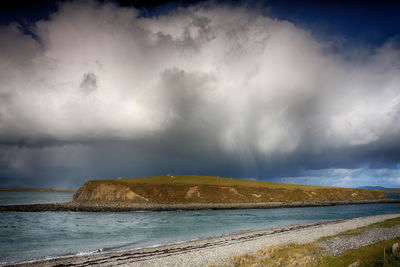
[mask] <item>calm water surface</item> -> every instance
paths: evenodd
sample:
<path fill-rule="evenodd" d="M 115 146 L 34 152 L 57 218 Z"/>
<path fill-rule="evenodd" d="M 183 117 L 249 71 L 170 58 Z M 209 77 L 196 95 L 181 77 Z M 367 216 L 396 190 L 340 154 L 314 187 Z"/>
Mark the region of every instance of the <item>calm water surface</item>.
<path fill-rule="evenodd" d="M 4 191 L 0 191 L 0 205 L 6 205 L 29 204 L 35 204 L 54 203 L 58 203 L 71 201 L 74 193 L 68 192 L 20 192 Z"/>
<path fill-rule="evenodd" d="M 400 199 L 400 193 L 389 193 L 385 194 L 388 198 L 396 199 Z"/>
<path fill-rule="evenodd" d="M 103 251 L 116 251 L 132 249 L 188 240 L 237 232 L 275 227 L 314 221 L 338 219 L 393 213 L 400 213 L 400 204 L 372 204 L 370 205 L 356 205 L 325 207 L 240 210 L 175 211 L 157 212 L 127 212 L 119 213 L 105 212 L 99 213 L 77 212 L 42 212 L 38 213 L 4 212 L 0 213 L 0 262 L 4 264 L 17 261 L 59 256 L 92 253 Z M 58 194 L 60 198 L 53 201 L 58 202 L 65 197 Z M 39 196 L 41 200 L 49 198 L 46 196 Z M 17 192 L 21 193 L 32 194 L 31 192 Z M 24 197 L 29 199 L 33 195 Z M 2 195 L 0 199 L 5 199 Z"/>

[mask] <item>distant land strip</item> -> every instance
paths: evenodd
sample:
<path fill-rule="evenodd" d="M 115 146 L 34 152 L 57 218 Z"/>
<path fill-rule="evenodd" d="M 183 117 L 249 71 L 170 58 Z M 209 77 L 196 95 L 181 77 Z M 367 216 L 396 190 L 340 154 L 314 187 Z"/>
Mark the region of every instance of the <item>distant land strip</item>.
<path fill-rule="evenodd" d="M 0 191 L 4 191 L 21 192 L 69 192 L 74 193 L 78 190 L 73 189 L 69 189 L 63 190 L 48 188 L 0 188 Z"/>
<path fill-rule="evenodd" d="M 380 199 L 376 200 L 356 200 L 332 201 L 310 202 L 271 202 L 249 203 L 174 203 L 168 204 L 146 203 L 107 202 L 76 202 L 41 204 L 11 205 L 4 205 L 0 206 L 0 212 L 12 211 L 21 212 L 36 212 L 51 211 L 55 212 L 60 211 L 72 211 L 79 212 L 83 211 L 88 212 L 115 212 L 138 211 L 162 211 L 185 210 L 206 210 L 251 209 L 291 208 L 302 207 L 312 207 L 329 206 L 344 205 L 367 204 L 394 203 L 400 203 L 400 200 L 396 199 Z"/>

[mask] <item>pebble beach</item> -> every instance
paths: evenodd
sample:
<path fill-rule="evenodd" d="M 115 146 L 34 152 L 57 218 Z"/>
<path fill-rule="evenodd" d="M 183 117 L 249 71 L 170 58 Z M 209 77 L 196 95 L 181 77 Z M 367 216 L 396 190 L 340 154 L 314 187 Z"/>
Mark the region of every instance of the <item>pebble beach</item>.
<path fill-rule="evenodd" d="M 114 253 L 107 253 L 90 255 L 59 258 L 33 262 L 26 262 L 12 266 L 55 266 L 59 265 L 68 266 L 206 266 L 210 264 L 222 265 L 229 264 L 232 256 L 247 253 L 254 253 L 261 248 L 273 245 L 288 243 L 305 243 L 312 242 L 322 237 L 335 235 L 345 231 L 393 218 L 400 217 L 400 214 L 390 214 L 386 215 L 372 216 L 351 219 L 316 222 L 263 230 L 247 232 L 203 239 L 187 242 L 137 250 Z M 377 230 L 379 233 L 372 232 L 364 236 L 359 237 L 362 246 L 394 238 L 400 236 L 400 229 L 396 228 L 396 230 L 388 231 Z M 341 246 L 332 249 L 339 254 L 349 248 Z"/>

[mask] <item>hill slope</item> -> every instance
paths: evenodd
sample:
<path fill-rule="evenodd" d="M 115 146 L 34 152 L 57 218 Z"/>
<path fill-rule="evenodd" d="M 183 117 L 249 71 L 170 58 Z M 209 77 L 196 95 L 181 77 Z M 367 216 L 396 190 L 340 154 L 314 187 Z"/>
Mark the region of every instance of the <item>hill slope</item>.
<path fill-rule="evenodd" d="M 356 189 L 299 185 L 254 181 L 207 176 L 183 175 L 175 175 L 173 176 L 160 176 L 141 178 L 118 179 L 106 180 L 92 180 L 85 183 L 74 195 L 74 201 L 94 201 L 117 202 L 152 203 L 247 203 L 270 202 L 321 201 L 382 199 L 386 198 L 382 192 Z"/>

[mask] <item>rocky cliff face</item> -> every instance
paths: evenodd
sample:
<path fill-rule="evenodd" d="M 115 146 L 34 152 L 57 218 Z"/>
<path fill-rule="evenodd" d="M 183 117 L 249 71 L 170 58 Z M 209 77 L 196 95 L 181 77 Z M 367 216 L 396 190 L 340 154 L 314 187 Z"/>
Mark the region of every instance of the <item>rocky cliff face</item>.
<path fill-rule="evenodd" d="M 144 183 L 132 185 L 128 185 L 118 182 L 105 182 L 99 181 L 93 182 L 89 181 L 78 190 L 74 196 L 74 201 L 91 201 L 114 202 L 153 203 L 248 203 L 271 202 L 290 202 L 301 201 L 310 202 L 317 201 L 368 200 L 385 199 L 384 194 L 380 192 L 355 189 L 329 189 L 299 190 L 301 189 L 290 190 L 282 188 L 269 188 L 230 186 L 202 185 L 172 184 L 148 184 Z"/>
<path fill-rule="evenodd" d="M 148 202 L 148 199 L 132 191 L 130 187 L 125 185 L 112 183 L 99 183 L 94 186 L 89 186 L 87 183 L 83 186 L 74 194 L 73 199 L 75 201 L 111 201 L 134 202 Z"/>

